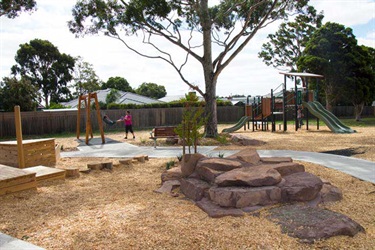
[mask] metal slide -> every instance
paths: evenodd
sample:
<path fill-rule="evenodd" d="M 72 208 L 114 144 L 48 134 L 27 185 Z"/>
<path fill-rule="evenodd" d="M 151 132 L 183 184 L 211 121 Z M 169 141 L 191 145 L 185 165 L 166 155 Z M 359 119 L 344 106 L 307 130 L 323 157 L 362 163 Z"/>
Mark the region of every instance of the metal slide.
<path fill-rule="evenodd" d="M 248 116 L 244 116 L 232 127 L 223 129 L 222 132 L 224 132 L 228 133 L 236 131 L 246 124 L 246 123 L 250 118 Z"/>
<path fill-rule="evenodd" d="M 307 108 L 311 114 L 312 113 L 315 116 L 323 121 L 329 128 L 329 129 L 335 133 L 352 133 L 356 132 L 356 131 L 343 124 L 336 116 L 327 110 L 318 102 L 303 102 L 303 106 Z"/>

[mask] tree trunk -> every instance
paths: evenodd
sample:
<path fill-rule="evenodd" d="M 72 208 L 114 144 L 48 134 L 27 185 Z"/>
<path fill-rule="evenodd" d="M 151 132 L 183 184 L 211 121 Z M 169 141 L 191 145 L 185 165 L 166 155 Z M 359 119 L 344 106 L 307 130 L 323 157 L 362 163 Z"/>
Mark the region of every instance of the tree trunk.
<path fill-rule="evenodd" d="M 354 104 L 355 119 L 356 121 L 360 121 L 361 119 L 361 115 L 363 111 L 364 105 L 363 101 L 362 103 L 358 104 Z"/>
<path fill-rule="evenodd" d="M 217 76 L 214 72 L 212 57 L 212 39 L 211 35 L 212 21 L 211 21 L 208 9 L 208 0 L 202 0 L 200 4 L 200 15 L 203 34 L 203 47 L 204 53 L 202 63 L 203 70 L 206 89 L 205 90 L 205 96 L 204 96 L 206 103 L 205 110 L 205 114 L 207 118 L 207 121 L 205 129 L 205 136 L 210 138 L 214 138 L 218 136 L 217 125 L 217 118 L 216 95 L 216 90 Z"/>
<path fill-rule="evenodd" d="M 218 133 L 217 128 L 217 115 L 216 94 L 216 83 L 212 83 L 208 84 L 206 81 L 206 94 L 205 99 L 206 103 L 205 110 L 205 114 L 208 120 L 207 121 L 205 131 L 205 136 L 210 138 L 214 138 L 217 137 Z"/>
<path fill-rule="evenodd" d="M 44 93 L 45 103 L 45 108 L 48 108 L 49 104 L 49 98 L 48 94 Z"/>
<path fill-rule="evenodd" d="M 333 103 L 332 96 L 334 96 L 333 93 L 333 87 L 328 83 L 326 83 L 325 90 L 326 106 L 326 108 L 327 110 L 332 112 Z"/>

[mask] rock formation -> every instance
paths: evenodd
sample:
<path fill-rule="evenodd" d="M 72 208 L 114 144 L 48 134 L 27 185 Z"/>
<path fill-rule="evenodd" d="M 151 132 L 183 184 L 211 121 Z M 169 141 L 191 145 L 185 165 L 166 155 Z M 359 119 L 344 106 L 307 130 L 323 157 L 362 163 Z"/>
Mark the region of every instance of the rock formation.
<path fill-rule="evenodd" d="M 181 161 L 180 167 L 170 169 L 162 174 L 162 182 L 171 187 L 170 181 L 177 179 L 180 183 L 180 191 L 211 217 L 236 216 L 243 216 L 246 212 L 251 212 L 266 206 L 278 204 L 303 204 L 313 209 L 320 203 L 336 201 L 342 199 L 341 191 L 336 187 L 314 175 L 305 171 L 304 165 L 293 162 L 290 157 L 270 157 L 260 158 L 255 149 L 246 149 L 226 158 L 207 157 L 199 154 L 184 155 Z M 350 221 L 353 226 L 352 232 L 362 231 L 362 227 L 354 222 Z M 305 239 L 303 235 L 295 233 L 294 236 Z M 319 237 L 327 238 L 327 235 L 315 234 Z M 341 233 L 334 231 L 331 236 Z"/>

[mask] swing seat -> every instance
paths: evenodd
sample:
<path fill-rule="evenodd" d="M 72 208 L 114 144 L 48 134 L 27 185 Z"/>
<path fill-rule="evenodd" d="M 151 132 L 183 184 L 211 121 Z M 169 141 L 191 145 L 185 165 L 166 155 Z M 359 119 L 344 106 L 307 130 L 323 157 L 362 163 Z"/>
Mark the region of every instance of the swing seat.
<path fill-rule="evenodd" d="M 106 124 L 111 125 L 117 124 L 116 123 L 116 122 L 109 119 L 108 116 L 105 115 L 103 118 L 103 120 Z"/>

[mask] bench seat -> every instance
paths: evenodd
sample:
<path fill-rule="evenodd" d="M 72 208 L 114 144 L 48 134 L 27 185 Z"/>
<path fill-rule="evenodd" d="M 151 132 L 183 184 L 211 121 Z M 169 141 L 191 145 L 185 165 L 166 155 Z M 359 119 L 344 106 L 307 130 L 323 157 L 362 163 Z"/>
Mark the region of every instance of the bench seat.
<path fill-rule="evenodd" d="M 162 126 L 158 127 L 155 127 L 150 133 L 150 139 L 154 140 L 154 146 L 156 149 L 156 140 L 160 138 L 178 138 L 178 136 L 175 132 L 176 127 L 174 126 Z"/>

